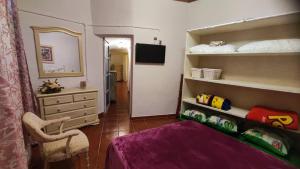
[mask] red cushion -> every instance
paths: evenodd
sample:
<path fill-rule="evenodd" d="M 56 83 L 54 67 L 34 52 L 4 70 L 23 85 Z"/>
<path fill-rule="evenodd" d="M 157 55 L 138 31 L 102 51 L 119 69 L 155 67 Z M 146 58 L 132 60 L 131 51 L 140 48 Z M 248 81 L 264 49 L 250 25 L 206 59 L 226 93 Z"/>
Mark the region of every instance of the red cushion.
<path fill-rule="evenodd" d="M 289 129 L 293 129 L 297 130 L 298 128 L 298 115 L 296 112 L 277 110 L 260 106 L 254 106 L 250 111 L 247 116 L 247 119 L 252 120 L 271 125 L 275 127 L 285 128 Z"/>

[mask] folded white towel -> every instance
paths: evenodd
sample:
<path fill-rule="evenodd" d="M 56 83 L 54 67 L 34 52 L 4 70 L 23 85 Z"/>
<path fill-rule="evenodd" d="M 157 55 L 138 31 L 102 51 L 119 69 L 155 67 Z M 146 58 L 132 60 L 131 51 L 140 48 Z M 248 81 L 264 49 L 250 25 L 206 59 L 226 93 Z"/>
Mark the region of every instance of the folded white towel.
<path fill-rule="evenodd" d="M 190 48 L 189 51 L 192 53 L 232 53 L 236 51 L 236 47 L 233 45 L 229 44 L 221 46 L 212 46 L 204 44 L 201 44 Z"/>
<path fill-rule="evenodd" d="M 289 52 L 300 52 L 300 39 L 280 39 L 278 40 L 267 40 L 251 42 L 242 46 L 238 49 L 238 52 L 245 53 L 270 53 Z"/>

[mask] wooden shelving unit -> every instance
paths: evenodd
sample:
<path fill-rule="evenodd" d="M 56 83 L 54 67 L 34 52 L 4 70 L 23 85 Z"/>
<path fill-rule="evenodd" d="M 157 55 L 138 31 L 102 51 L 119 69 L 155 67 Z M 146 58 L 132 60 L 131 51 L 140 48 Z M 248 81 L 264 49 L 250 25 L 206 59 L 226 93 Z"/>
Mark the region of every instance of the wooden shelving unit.
<path fill-rule="evenodd" d="M 228 110 L 228 111 L 215 108 L 201 104 L 197 103 L 195 98 L 183 98 L 182 101 L 184 103 L 190 104 L 203 108 L 211 110 L 218 112 L 222 114 L 225 114 L 241 118 L 245 119 L 249 111 L 245 109 L 232 106 L 230 110 Z M 290 132 L 295 133 L 299 133 L 300 135 L 300 129 L 296 130 L 282 129 L 281 130 Z M 300 120 L 299 122 L 299 127 L 300 125 Z M 280 129 L 279 127 L 278 129 Z"/>
<path fill-rule="evenodd" d="M 256 52 L 250 53 L 242 53 L 238 52 L 228 53 L 192 53 L 188 52 L 191 47 L 201 44 L 207 44 L 211 41 L 222 40 L 229 44 L 242 44 L 239 42 L 245 42 L 262 40 L 300 38 L 300 13 L 290 13 L 290 14 L 245 20 L 241 21 L 189 30 L 186 32 L 186 49 L 184 65 L 184 78 L 182 90 L 182 96 L 181 113 L 192 105 L 214 111 L 224 115 L 234 116 L 245 119 L 251 107 L 257 105 L 261 105 L 273 108 L 300 112 L 300 52 L 276 52 L 260 53 Z M 227 111 L 217 109 L 204 105 L 196 103 L 195 99 L 196 95 L 201 93 L 212 94 L 227 98 L 231 101 L 233 105 L 231 110 Z M 209 80 L 202 78 L 191 78 L 191 68 L 212 68 L 223 69 L 222 80 Z M 300 129 L 296 130 L 283 130 L 291 133 L 295 133 L 300 134 Z"/>
<path fill-rule="evenodd" d="M 300 87 L 292 87 L 276 85 L 266 84 L 251 82 L 240 81 L 232 80 L 221 80 L 223 79 L 217 80 L 210 80 L 202 78 L 197 78 L 187 77 L 183 77 L 187 80 L 192 80 L 199 81 L 203 82 L 220 84 L 227 85 L 238 86 L 242 87 L 258 89 L 275 91 L 291 93 L 300 94 Z"/>
<path fill-rule="evenodd" d="M 278 56 L 278 55 L 282 56 L 291 55 L 295 55 L 299 56 L 300 54 L 299 52 L 283 52 L 279 53 L 274 52 L 258 53 L 253 52 L 253 53 L 234 52 L 232 53 L 194 53 L 186 52 L 186 55 L 189 56 L 235 56 L 239 57 L 248 56 L 275 56 L 273 55 Z"/>
<path fill-rule="evenodd" d="M 248 114 L 248 110 L 243 109 L 232 106 L 233 107 L 229 110 L 228 111 L 222 110 L 208 106 L 202 104 L 196 103 L 196 102 L 195 98 L 183 98 L 182 102 L 183 101 L 185 103 L 193 104 L 194 105 L 208 109 L 216 111 L 222 113 L 234 116 L 241 118 L 246 118 L 247 114 Z"/>

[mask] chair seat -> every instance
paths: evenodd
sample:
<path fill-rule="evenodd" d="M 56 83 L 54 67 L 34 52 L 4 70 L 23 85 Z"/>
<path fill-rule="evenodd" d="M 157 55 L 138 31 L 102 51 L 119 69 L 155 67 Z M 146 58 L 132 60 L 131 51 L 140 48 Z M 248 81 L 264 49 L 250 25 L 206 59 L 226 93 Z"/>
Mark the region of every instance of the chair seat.
<path fill-rule="evenodd" d="M 67 158 L 66 151 L 66 145 L 67 139 L 68 138 L 52 142 L 44 143 L 43 144 L 43 154 L 46 160 L 50 162 L 59 161 Z M 76 136 L 73 136 L 70 142 L 69 148 L 70 146 L 70 152 L 72 156 L 76 155 L 80 153 L 87 152 L 89 148 L 89 142 L 87 137 L 84 133 L 79 130 L 75 130 L 80 132 L 78 133 L 81 133 Z"/>

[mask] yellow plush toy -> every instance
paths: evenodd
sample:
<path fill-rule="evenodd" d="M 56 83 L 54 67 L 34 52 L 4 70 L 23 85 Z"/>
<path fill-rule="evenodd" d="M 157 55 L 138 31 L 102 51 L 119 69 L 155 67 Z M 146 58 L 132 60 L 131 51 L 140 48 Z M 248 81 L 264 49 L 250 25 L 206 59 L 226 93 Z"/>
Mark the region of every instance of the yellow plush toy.
<path fill-rule="evenodd" d="M 204 105 L 209 105 L 210 97 L 211 99 L 212 95 L 200 94 L 202 95 L 197 95 L 196 100 L 197 98 L 197 103 L 206 104 Z"/>
<path fill-rule="evenodd" d="M 224 98 L 217 96 L 205 94 L 199 94 L 201 95 L 197 95 L 196 100 L 196 102 L 202 104 L 210 106 L 216 108 L 224 110 L 228 110 L 231 109 L 231 101 L 225 98 Z"/>

